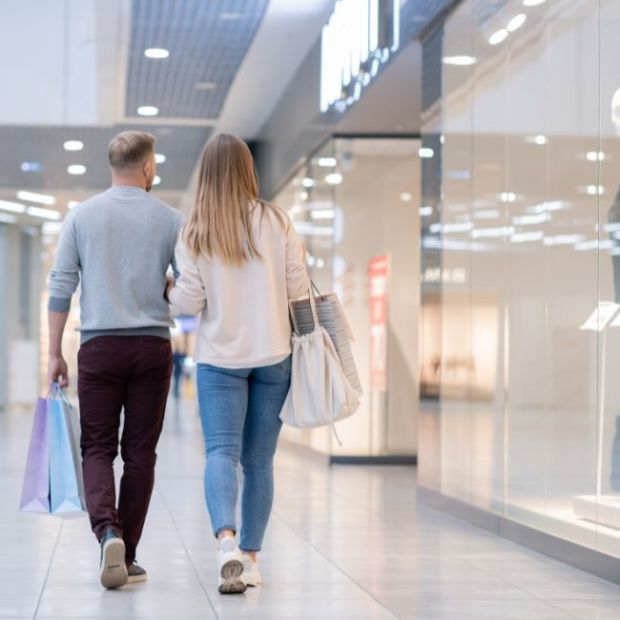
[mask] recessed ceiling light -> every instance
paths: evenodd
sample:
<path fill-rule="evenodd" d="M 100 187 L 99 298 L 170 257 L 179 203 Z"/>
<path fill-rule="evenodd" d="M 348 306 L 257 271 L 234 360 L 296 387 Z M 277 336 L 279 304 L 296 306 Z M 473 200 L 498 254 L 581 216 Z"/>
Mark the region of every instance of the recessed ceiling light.
<path fill-rule="evenodd" d="M 302 181 L 302 186 L 308 188 L 313 187 L 316 183 L 317 182 L 313 179 L 309 177 L 305 177 Z"/>
<path fill-rule="evenodd" d="M 1 200 L 0 201 L 0 209 L 5 211 L 9 211 L 15 213 L 24 213 L 26 209 L 25 205 L 19 203 Z"/>
<path fill-rule="evenodd" d="M 167 49 L 161 48 L 149 48 L 145 50 L 144 54 L 147 58 L 156 59 L 164 59 L 169 57 L 170 53 Z"/>
<path fill-rule="evenodd" d="M 428 216 L 432 215 L 433 211 L 433 207 L 431 206 L 426 206 L 428 205 L 420 207 L 419 212 L 421 216 Z"/>
<path fill-rule="evenodd" d="M 412 199 L 412 194 L 408 192 L 402 192 L 400 195 L 400 200 L 404 202 L 410 202 Z"/>
<path fill-rule="evenodd" d="M 327 175 L 326 175 L 325 179 L 326 183 L 330 184 L 331 185 L 337 185 L 343 182 L 343 175 L 337 172 L 335 172 Z"/>
<path fill-rule="evenodd" d="M 503 192 L 500 194 L 500 198 L 502 202 L 516 202 L 517 198 L 517 197 L 516 193 L 512 192 Z"/>
<path fill-rule="evenodd" d="M 547 0 L 523 0 L 523 5 L 529 7 L 537 6 L 544 3 Z"/>
<path fill-rule="evenodd" d="M 443 59 L 443 63 L 447 65 L 458 66 L 470 66 L 476 63 L 477 59 L 475 57 L 467 55 L 456 55 L 454 56 L 445 56 Z"/>
<path fill-rule="evenodd" d="M 27 215 L 34 217 L 51 220 L 58 220 L 61 218 L 61 214 L 59 211 L 53 210 L 37 207 L 28 207 L 26 211 Z"/>
<path fill-rule="evenodd" d="M 537 134 L 539 135 L 534 135 L 526 136 L 524 140 L 528 143 L 537 145 L 542 146 L 548 144 L 548 137 L 542 134 Z"/>
<path fill-rule="evenodd" d="M 53 205 L 56 203 L 56 199 L 54 196 L 36 193 L 23 190 L 17 191 L 17 198 L 29 202 L 33 202 L 42 204 Z"/>
<path fill-rule="evenodd" d="M 303 190 L 300 194 L 300 198 L 302 201 L 306 201 L 308 198 L 309 197 L 308 192 L 304 191 Z"/>
<path fill-rule="evenodd" d="M 82 175 L 86 173 L 86 166 L 79 164 L 72 164 L 67 167 L 67 172 L 72 175 Z"/>
<path fill-rule="evenodd" d="M 69 140 L 64 142 L 63 147 L 65 150 L 70 151 L 81 151 L 84 147 L 84 145 L 82 141 L 76 140 Z"/>
<path fill-rule="evenodd" d="M 586 153 L 586 159 L 591 162 L 604 161 L 606 157 L 604 152 L 600 151 L 591 151 Z"/>
<path fill-rule="evenodd" d="M 197 82 L 195 85 L 195 89 L 200 90 L 206 91 L 213 90 L 218 86 L 215 82 L 203 81 L 205 82 Z"/>
<path fill-rule="evenodd" d="M 155 156 L 156 163 L 161 164 L 165 163 L 167 158 L 166 157 L 164 154 L 158 153 Z"/>
<path fill-rule="evenodd" d="M 160 176 L 158 175 L 156 175 L 153 180 L 153 185 L 156 185 L 154 186 L 161 184 L 162 180 Z"/>
<path fill-rule="evenodd" d="M 42 228 L 42 233 L 45 235 L 57 235 L 61 232 L 62 226 L 62 222 L 45 222 Z"/>
<path fill-rule="evenodd" d="M 145 116 L 156 116 L 160 113 L 158 108 L 154 106 L 150 106 L 146 105 L 147 106 L 141 106 L 137 108 L 137 111 L 138 115 Z"/>
<path fill-rule="evenodd" d="M 334 209 L 315 209 L 310 212 L 311 218 L 317 220 L 324 220 L 333 219 L 335 213 Z"/>
<path fill-rule="evenodd" d="M 492 219 L 496 219 L 501 216 L 501 212 L 496 209 L 482 209 L 474 211 L 473 215 L 474 219 L 488 220 Z"/>
<path fill-rule="evenodd" d="M 432 158 L 434 155 L 434 150 L 431 148 L 427 147 L 423 147 L 419 149 L 419 156 L 422 158 Z"/>
<path fill-rule="evenodd" d="M 42 167 L 41 163 L 39 162 L 22 162 L 20 166 L 22 172 L 37 172 L 41 171 Z"/>
<path fill-rule="evenodd" d="M 502 28 L 494 33 L 490 36 L 488 41 L 490 45 L 497 45 L 505 41 L 509 34 L 508 29 Z"/>
<path fill-rule="evenodd" d="M 333 167 L 337 165 L 337 161 L 335 157 L 319 157 L 317 161 L 317 164 L 322 167 Z"/>
<path fill-rule="evenodd" d="M 604 186 L 596 185 L 590 185 L 585 188 L 587 194 L 590 195 L 602 195 L 606 192 Z"/>
<path fill-rule="evenodd" d="M 243 13 L 237 12 L 223 12 L 219 14 L 219 18 L 226 21 L 233 21 L 243 19 L 244 15 Z"/>
<path fill-rule="evenodd" d="M 506 28 L 510 32 L 514 32 L 520 28 L 525 22 L 527 18 L 525 14 L 521 13 L 512 18 L 508 23 Z"/>

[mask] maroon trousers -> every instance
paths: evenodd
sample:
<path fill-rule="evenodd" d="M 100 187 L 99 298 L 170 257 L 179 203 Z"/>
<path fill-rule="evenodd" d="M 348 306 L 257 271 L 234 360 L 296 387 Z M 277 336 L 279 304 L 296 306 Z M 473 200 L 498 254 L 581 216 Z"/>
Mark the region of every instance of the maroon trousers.
<path fill-rule="evenodd" d="M 78 354 L 78 390 L 82 434 L 81 443 L 86 502 L 93 531 L 99 540 L 110 526 L 122 533 L 125 542 L 127 563 L 133 561 L 143 528 L 154 484 L 154 473 L 156 458 L 156 446 L 161 432 L 172 370 L 172 351 L 170 341 L 162 338 L 147 336 L 101 336 L 82 344 Z M 124 467 L 117 510 L 113 463 L 118 453 L 121 411 L 124 407 L 124 423 L 120 445 Z"/>

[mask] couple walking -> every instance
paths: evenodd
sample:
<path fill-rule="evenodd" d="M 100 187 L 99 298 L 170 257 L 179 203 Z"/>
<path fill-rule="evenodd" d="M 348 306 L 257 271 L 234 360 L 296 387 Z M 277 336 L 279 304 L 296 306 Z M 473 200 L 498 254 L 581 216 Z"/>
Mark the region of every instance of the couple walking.
<path fill-rule="evenodd" d="M 85 497 L 91 525 L 101 547 L 100 572 L 102 586 L 115 589 L 129 582 L 146 581 L 147 572 L 136 563 L 136 554 L 153 488 L 157 444 L 162 427 L 172 368 L 170 315 L 201 314 L 196 347 L 198 401 L 207 454 L 204 488 L 211 525 L 218 544 L 219 592 L 236 593 L 261 583 L 257 560 L 273 502 L 273 459 L 281 425 L 279 414 L 290 385 L 291 354 L 288 300 L 307 295 L 308 282 L 302 245 L 284 211 L 260 199 L 252 156 L 246 144 L 234 135 L 222 134 L 211 139 L 203 151 L 195 203 L 184 225 L 180 213 L 149 195 L 156 172 L 154 136 L 132 131 L 119 134 L 109 144 L 112 187 L 80 204 L 67 215 L 59 240 L 55 264 L 49 278 L 49 379 L 68 386 L 68 367 L 62 353 L 62 338 L 74 292 L 81 283 L 81 344 L 78 355 L 78 388 Z M 120 448 L 124 466 L 117 506 L 113 462 L 118 453 L 121 410 L 125 412 Z M 237 463 L 243 466 L 240 543 L 236 543 Z M 170 265 L 176 278 L 166 277 Z"/>

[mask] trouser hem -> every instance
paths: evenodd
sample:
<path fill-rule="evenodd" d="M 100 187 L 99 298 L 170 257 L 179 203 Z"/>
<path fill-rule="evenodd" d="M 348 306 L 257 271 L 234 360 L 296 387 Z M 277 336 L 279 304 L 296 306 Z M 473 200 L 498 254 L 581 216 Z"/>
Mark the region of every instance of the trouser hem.
<path fill-rule="evenodd" d="M 222 531 L 228 530 L 232 531 L 236 537 L 237 531 L 235 526 L 226 525 L 221 527 L 214 531 L 214 535 L 217 539 L 219 535 Z"/>

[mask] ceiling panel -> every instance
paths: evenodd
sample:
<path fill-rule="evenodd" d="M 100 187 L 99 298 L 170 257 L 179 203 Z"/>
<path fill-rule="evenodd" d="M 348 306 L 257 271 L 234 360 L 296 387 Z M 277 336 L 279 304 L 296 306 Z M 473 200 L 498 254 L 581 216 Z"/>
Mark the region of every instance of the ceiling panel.
<path fill-rule="evenodd" d="M 268 0 L 182 0 L 133 0 L 127 86 L 126 116 L 136 116 L 138 107 L 144 105 L 157 106 L 162 117 L 188 118 L 218 118 L 229 88 L 262 20 Z M 145 49 L 153 47 L 170 49 L 170 56 L 162 61 L 144 57 Z M 211 89 L 197 89 L 197 84 L 214 85 Z"/>
<path fill-rule="evenodd" d="M 162 182 L 158 189 L 165 190 L 185 190 L 201 151 L 211 132 L 210 128 L 152 126 L 144 125 L 137 127 L 126 125 L 117 125 L 109 128 L 87 127 L 24 127 L 16 126 L 0 127 L 0 187 L 30 189 L 70 189 L 87 188 L 100 191 L 110 185 L 110 176 L 107 158 L 107 145 L 111 138 L 119 132 L 128 129 L 136 129 L 153 133 L 157 138 L 156 150 L 166 156 L 166 162 L 157 166 Z M 63 149 L 63 143 L 67 140 L 81 140 L 84 144 L 84 150 L 77 152 L 68 152 Z M 84 175 L 76 176 L 68 174 L 67 167 L 72 164 L 83 164 L 88 169 Z M 24 172 L 20 166 L 25 162 L 41 165 L 40 171 Z"/>

